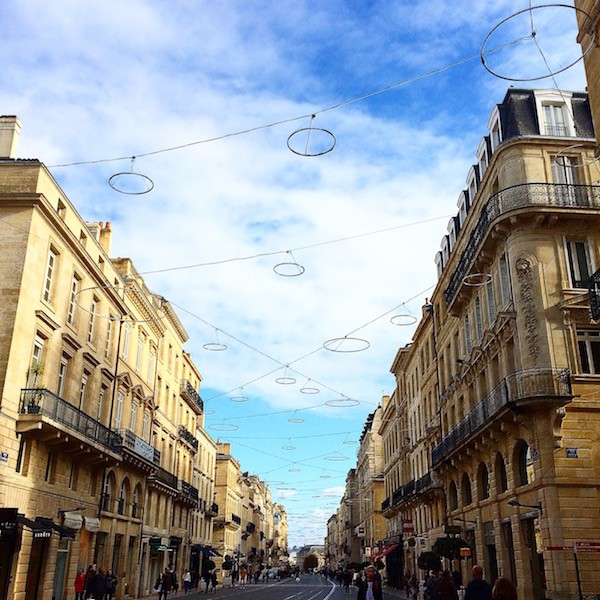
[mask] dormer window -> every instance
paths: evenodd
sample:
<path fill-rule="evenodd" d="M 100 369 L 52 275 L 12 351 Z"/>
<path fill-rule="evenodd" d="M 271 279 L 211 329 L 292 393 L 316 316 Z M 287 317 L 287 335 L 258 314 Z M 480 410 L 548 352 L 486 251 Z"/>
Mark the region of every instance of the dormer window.
<path fill-rule="evenodd" d="M 490 132 L 490 138 L 491 152 L 493 153 L 502 141 L 502 134 L 500 116 L 498 106 L 496 106 L 492 114 L 488 123 L 488 129 Z"/>
<path fill-rule="evenodd" d="M 564 91 L 554 90 L 535 90 L 534 92 L 539 121 L 539 130 L 541 135 L 556 137 L 567 137 L 576 135 L 571 106 L 572 93 Z"/>
<path fill-rule="evenodd" d="M 441 245 L 442 256 L 444 265 L 446 265 L 448 261 L 449 257 L 449 239 L 448 235 L 447 235 L 442 238 Z"/>
<path fill-rule="evenodd" d="M 456 242 L 456 234 L 455 219 L 454 216 L 449 222 L 447 228 L 449 240 L 449 252 L 451 252 Z"/>
<path fill-rule="evenodd" d="M 478 149 L 477 154 L 480 177 L 483 178 L 484 173 L 487 169 L 489 163 L 488 150 L 488 139 L 486 136 L 481 142 Z"/>
<path fill-rule="evenodd" d="M 476 166 L 472 166 L 469 172 L 467 177 L 468 191 L 471 204 L 473 204 L 477 191 L 478 186 L 478 182 L 476 170 Z"/>
<path fill-rule="evenodd" d="M 436 252 L 435 261 L 437 272 L 438 279 L 440 277 L 441 277 L 443 270 L 444 265 L 443 264 L 443 260 L 441 251 Z"/>
<path fill-rule="evenodd" d="M 457 202 L 457 206 L 459 210 L 458 215 L 461 228 L 464 224 L 466 220 L 469 206 L 468 200 L 466 195 L 464 191 L 460 195 Z"/>

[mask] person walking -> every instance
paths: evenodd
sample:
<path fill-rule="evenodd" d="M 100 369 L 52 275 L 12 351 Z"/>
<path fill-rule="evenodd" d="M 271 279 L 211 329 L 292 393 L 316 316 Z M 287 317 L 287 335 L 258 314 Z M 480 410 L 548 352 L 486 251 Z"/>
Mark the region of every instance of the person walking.
<path fill-rule="evenodd" d="M 85 598 L 88 599 L 91 597 L 91 591 L 92 581 L 96 573 L 96 564 L 90 564 L 85 574 L 84 585 L 85 594 Z"/>
<path fill-rule="evenodd" d="M 217 585 L 217 573 L 215 569 L 211 574 L 211 592 L 216 593 Z"/>
<path fill-rule="evenodd" d="M 449 570 L 445 570 L 440 577 L 437 586 L 437 596 L 438 600 L 459 600 L 456 586 L 454 582 L 451 574 Z"/>
<path fill-rule="evenodd" d="M 242 565 L 240 569 L 240 579 L 239 581 L 241 589 L 245 588 L 247 582 L 247 578 L 248 574 L 247 569 L 245 565 Z"/>
<path fill-rule="evenodd" d="M 188 591 L 190 591 L 192 583 L 192 578 L 190 570 L 186 570 L 182 578 L 182 579 L 184 586 L 184 594 L 187 595 Z"/>
<path fill-rule="evenodd" d="M 481 566 L 475 565 L 472 570 L 473 579 L 468 583 L 465 593 L 464 600 L 492 600 L 492 589 L 490 584 L 483 579 L 483 570 Z"/>
<path fill-rule="evenodd" d="M 85 572 L 83 568 L 79 568 L 74 582 L 75 594 L 75 600 L 84 600 L 85 586 Z"/>
<path fill-rule="evenodd" d="M 105 600 L 111 600 L 116 592 L 117 581 L 117 577 L 116 577 L 111 569 L 109 569 L 106 574 L 106 587 L 107 587 L 105 595 Z"/>
<path fill-rule="evenodd" d="M 516 589 L 514 585 L 510 579 L 503 577 L 499 577 L 495 582 L 492 591 L 492 600 L 517 600 L 517 593 Z"/>
<path fill-rule="evenodd" d="M 103 600 L 107 591 L 107 583 L 105 574 L 104 570 L 101 566 L 97 572 L 90 581 L 89 598 L 95 600 Z"/>
<path fill-rule="evenodd" d="M 158 600 L 167 600 L 168 594 L 172 589 L 173 585 L 173 581 L 172 574 L 167 566 L 159 577 L 157 581 L 158 585 L 158 590 L 159 594 L 158 596 Z"/>
<path fill-rule="evenodd" d="M 424 589 L 424 600 L 438 600 L 438 593 L 439 571 L 436 569 L 434 569 L 429 576 L 425 582 Z"/>
<path fill-rule="evenodd" d="M 380 575 L 373 565 L 368 565 L 365 570 L 367 587 L 365 596 L 366 600 L 383 600 L 382 580 Z"/>

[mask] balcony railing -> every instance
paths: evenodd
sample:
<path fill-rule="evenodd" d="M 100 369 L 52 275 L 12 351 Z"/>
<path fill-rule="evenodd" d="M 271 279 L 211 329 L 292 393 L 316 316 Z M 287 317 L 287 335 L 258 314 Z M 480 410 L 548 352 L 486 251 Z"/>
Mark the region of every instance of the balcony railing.
<path fill-rule="evenodd" d="M 572 399 L 572 393 L 569 369 L 540 368 L 515 372 L 510 374 L 476 406 L 468 414 L 432 451 L 432 461 L 434 465 L 438 463 L 462 442 L 482 427 L 502 409 L 510 404 L 538 398 L 555 398 Z"/>
<path fill-rule="evenodd" d="M 178 481 L 177 477 L 163 468 L 159 467 L 154 474 L 151 475 L 150 478 L 160 482 L 175 490 L 178 490 Z"/>
<path fill-rule="evenodd" d="M 393 492 L 392 497 L 392 504 L 394 505 L 398 503 L 402 498 L 402 487 L 400 487 Z"/>
<path fill-rule="evenodd" d="M 600 186 L 591 186 L 562 184 L 532 183 L 509 187 L 491 196 L 482 208 L 477 223 L 469 234 L 469 238 L 453 274 L 445 291 L 445 299 L 447 307 L 451 305 L 477 255 L 478 249 L 486 236 L 490 226 L 495 219 L 514 210 L 530 207 L 543 208 L 567 208 L 600 209 Z"/>
<path fill-rule="evenodd" d="M 207 506 L 207 511 L 208 516 L 216 517 L 218 515 L 219 509 L 218 504 L 214 502 L 211 503 L 211 504 Z"/>
<path fill-rule="evenodd" d="M 118 431 L 122 437 L 122 446 L 130 450 L 139 456 L 156 465 L 157 467 L 160 463 L 161 452 L 137 436 L 130 429 L 122 429 Z"/>
<path fill-rule="evenodd" d="M 185 379 L 181 381 L 180 388 L 181 393 L 188 399 L 198 406 L 203 413 L 204 410 L 204 404 L 202 399 L 199 394 L 188 380 Z"/>
<path fill-rule="evenodd" d="M 178 432 L 179 437 L 182 439 L 193 448 L 197 451 L 199 444 L 198 439 L 196 439 L 194 435 L 183 425 L 179 425 Z"/>
<path fill-rule="evenodd" d="M 116 453 L 120 453 L 120 447 L 122 443 L 121 435 L 117 432 L 111 430 L 79 409 L 64 400 L 55 394 L 46 389 L 22 389 L 20 407 L 19 411 L 21 415 L 41 415 L 61 424 L 80 435 Z"/>
<path fill-rule="evenodd" d="M 198 489 L 193 486 L 187 482 L 183 480 L 179 479 L 177 482 L 177 488 L 180 493 L 184 498 L 193 502 L 197 503 L 199 499 Z"/>
<path fill-rule="evenodd" d="M 246 532 L 250 534 L 254 533 L 255 529 L 255 524 L 253 523 L 247 523 L 246 528 Z"/>
<path fill-rule="evenodd" d="M 232 514 L 231 520 L 235 523 L 239 525 L 241 525 L 241 517 L 237 516 L 239 515 Z"/>
<path fill-rule="evenodd" d="M 382 511 L 384 511 L 388 509 L 390 507 L 391 501 L 390 497 L 387 497 L 382 503 L 381 507 Z"/>
<path fill-rule="evenodd" d="M 553 125 L 545 124 L 545 135 L 549 136 L 558 137 L 564 137 L 568 135 L 568 131 L 566 125 Z"/>

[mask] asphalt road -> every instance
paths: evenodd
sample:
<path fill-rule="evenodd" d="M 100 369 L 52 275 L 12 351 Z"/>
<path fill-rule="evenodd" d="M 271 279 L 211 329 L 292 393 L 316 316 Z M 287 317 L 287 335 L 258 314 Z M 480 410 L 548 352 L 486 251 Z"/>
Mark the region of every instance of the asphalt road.
<path fill-rule="evenodd" d="M 248 585 L 244 588 L 237 587 L 231 588 L 219 588 L 213 593 L 205 593 L 193 590 L 184 596 L 181 592 L 173 595 L 173 600 L 184 597 L 190 600 L 210 599 L 221 600 L 348 600 L 355 600 L 357 595 L 357 588 L 350 586 L 350 594 L 346 594 L 344 588 L 327 580 L 321 575 L 302 575 L 299 583 L 292 579 Z M 384 592 L 384 599 L 393 598 L 393 596 Z"/>

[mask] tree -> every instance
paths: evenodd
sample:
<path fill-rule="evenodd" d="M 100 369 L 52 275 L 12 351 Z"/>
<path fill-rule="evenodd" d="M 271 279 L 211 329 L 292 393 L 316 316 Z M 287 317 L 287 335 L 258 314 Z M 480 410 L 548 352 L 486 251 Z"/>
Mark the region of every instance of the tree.
<path fill-rule="evenodd" d="M 425 571 L 434 570 L 441 570 L 441 558 L 436 552 L 426 551 L 420 554 L 417 561 L 419 568 Z"/>

